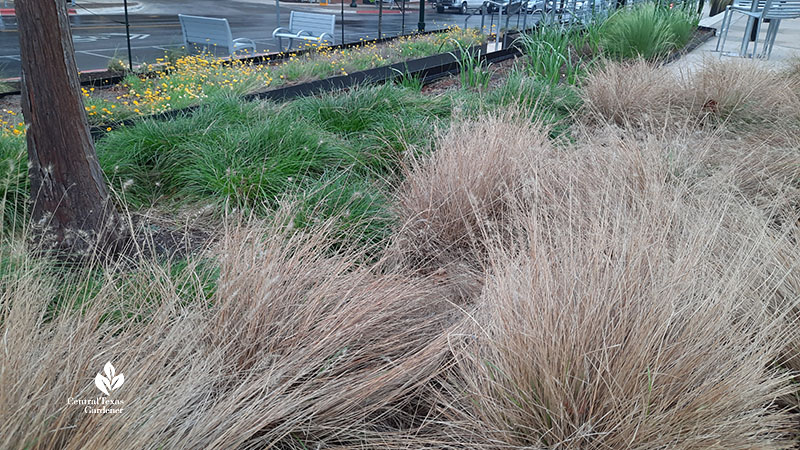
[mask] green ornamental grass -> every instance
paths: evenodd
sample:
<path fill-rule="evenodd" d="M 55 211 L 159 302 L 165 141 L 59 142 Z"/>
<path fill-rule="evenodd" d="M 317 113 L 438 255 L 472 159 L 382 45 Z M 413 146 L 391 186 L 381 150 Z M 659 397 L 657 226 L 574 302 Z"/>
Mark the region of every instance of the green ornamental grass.
<path fill-rule="evenodd" d="M 697 27 L 699 19 L 697 15 L 681 8 L 672 8 L 652 3 L 646 3 L 632 8 L 622 9 L 610 17 L 601 27 L 600 44 L 605 53 L 612 57 L 620 59 L 629 59 L 642 58 L 649 60 L 663 58 L 673 51 L 684 47 L 688 42 L 693 32 Z"/>

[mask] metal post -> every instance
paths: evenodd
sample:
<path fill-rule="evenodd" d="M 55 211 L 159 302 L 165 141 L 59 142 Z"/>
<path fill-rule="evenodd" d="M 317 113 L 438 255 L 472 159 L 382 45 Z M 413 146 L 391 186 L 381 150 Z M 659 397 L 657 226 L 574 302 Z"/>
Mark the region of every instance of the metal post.
<path fill-rule="evenodd" d="M 425 30 L 424 7 L 425 9 L 425 0 L 420 0 L 420 4 L 418 28 L 418 32 L 424 32 Z"/>
<path fill-rule="evenodd" d="M 498 9 L 498 20 L 497 24 L 498 28 L 495 41 L 495 51 L 500 50 L 500 32 L 502 31 L 503 7 L 502 3 L 499 3 L 497 7 Z"/>
<path fill-rule="evenodd" d="M 527 28 L 527 19 L 528 13 L 529 3 L 527 0 L 524 4 L 523 26 L 522 31 L 525 32 Z"/>
<path fill-rule="evenodd" d="M 341 0 L 341 44 L 345 44 L 345 31 L 344 26 L 345 28 L 344 19 L 344 4 L 345 0 Z"/>
<path fill-rule="evenodd" d="M 276 0 L 276 17 L 277 23 L 276 28 L 282 27 L 281 26 L 280 5 L 280 0 Z M 281 49 L 280 47 L 279 51 L 283 51 L 282 47 Z"/>
<path fill-rule="evenodd" d="M 401 0 L 402 15 L 401 24 L 401 35 L 405 35 L 405 6 L 406 0 Z"/>
<path fill-rule="evenodd" d="M 126 31 L 129 66 L 130 71 L 133 71 L 132 61 L 131 40 L 130 33 L 130 29 L 127 0 L 124 0 L 123 5 L 124 3 L 124 11 Z"/>
<path fill-rule="evenodd" d="M 377 0 L 378 2 L 378 39 L 382 39 L 382 19 L 383 9 L 382 4 L 383 6 L 383 0 Z"/>

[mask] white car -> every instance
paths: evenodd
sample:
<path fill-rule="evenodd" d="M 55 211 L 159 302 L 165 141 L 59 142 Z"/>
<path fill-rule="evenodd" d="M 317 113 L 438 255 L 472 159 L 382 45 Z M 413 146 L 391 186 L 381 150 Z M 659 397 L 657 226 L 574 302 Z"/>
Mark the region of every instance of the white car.
<path fill-rule="evenodd" d="M 467 14 L 471 10 L 479 10 L 483 6 L 484 2 L 483 0 L 436 0 L 434 6 L 438 13 L 443 13 L 447 9 L 457 9 L 462 14 Z"/>

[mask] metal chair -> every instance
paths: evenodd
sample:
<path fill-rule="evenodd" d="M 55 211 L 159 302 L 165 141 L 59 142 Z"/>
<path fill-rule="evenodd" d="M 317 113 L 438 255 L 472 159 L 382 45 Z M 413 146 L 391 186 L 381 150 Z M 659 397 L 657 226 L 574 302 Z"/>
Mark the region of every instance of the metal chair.
<path fill-rule="evenodd" d="M 730 26 L 732 19 L 732 13 L 737 12 L 745 15 L 749 17 L 760 17 L 768 0 L 759 0 L 754 9 L 752 0 L 734 0 L 733 4 L 727 6 L 725 10 L 719 33 L 717 45 L 715 51 L 722 51 L 724 48 Z M 750 27 L 748 27 L 748 31 L 745 33 L 750 33 Z"/>
<path fill-rule="evenodd" d="M 754 32 L 758 38 L 763 21 L 768 20 L 770 24 L 765 38 L 764 47 L 761 57 L 769 58 L 781 20 L 786 19 L 800 18 L 800 0 L 759 0 L 755 6 L 751 0 L 741 0 L 726 8 L 721 28 L 716 50 L 721 51 L 724 47 L 732 18 L 732 13 L 737 12 L 747 16 L 748 22 L 743 39 L 740 54 L 746 57 L 749 45 L 749 36 Z M 753 56 L 757 56 L 757 39 L 753 45 Z"/>
<path fill-rule="evenodd" d="M 769 20 L 769 25 L 765 39 L 764 48 L 761 57 L 768 59 L 771 54 L 781 21 L 782 20 L 800 18 L 800 0 L 774 0 L 769 10 L 765 13 L 765 17 Z"/>

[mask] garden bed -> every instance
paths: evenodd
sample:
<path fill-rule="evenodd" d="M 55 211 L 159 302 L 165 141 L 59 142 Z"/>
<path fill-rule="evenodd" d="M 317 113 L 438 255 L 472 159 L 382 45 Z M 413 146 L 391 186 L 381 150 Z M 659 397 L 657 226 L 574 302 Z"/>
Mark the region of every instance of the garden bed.
<path fill-rule="evenodd" d="M 30 254 L 26 233 L 27 165 L 23 134 L 0 136 L 3 242 L 0 248 L 0 332 L 6 342 L 0 386 L 7 408 L 0 409 L 3 448 L 206 448 L 372 449 L 612 448 L 792 448 L 798 434 L 797 348 L 798 248 L 800 71 L 788 76 L 710 59 L 708 70 L 678 75 L 660 66 L 669 53 L 651 61 L 599 59 L 602 42 L 592 29 L 564 35 L 542 30 L 520 42 L 530 51 L 515 61 L 516 48 L 481 56 L 443 52 L 401 63 L 386 65 L 244 95 L 211 96 L 186 114 L 171 112 L 111 131 L 96 142 L 98 160 L 128 227 L 151 241 L 154 251 L 132 252 L 132 264 L 61 264 Z M 127 428 L 64 401 L 97 396 L 92 379 L 110 362 L 128 381 L 110 396 L 124 403 Z"/>
<path fill-rule="evenodd" d="M 429 56 L 478 44 L 486 38 L 473 30 L 452 29 L 421 35 L 411 35 L 332 47 L 307 44 L 305 49 L 277 55 L 234 60 L 208 57 L 202 55 L 180 57 L 160 70 L 142 75 L 128 75 L 123 83 L 108 87 L 87 86 L 82 89 L 90 123 L 100 129 L 106 129 L 133 117 L 153 115 L 194 105 L 213 97 L 238 96 L 262 91 L 266 88 L 278 88 L 336 76 Z M 19 95 L 0 98 L 0 119 L 14 126 L 7 131 L 12 132 L 20 124 L 7 119 L 19 114 Z"/>

